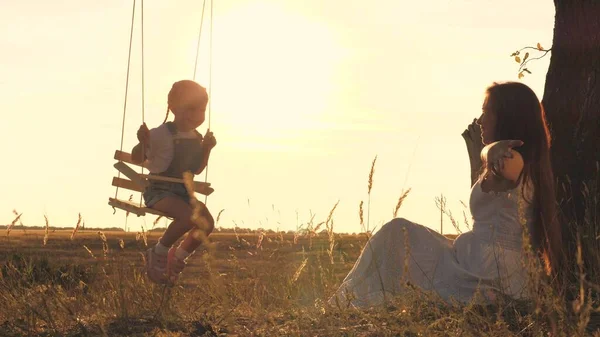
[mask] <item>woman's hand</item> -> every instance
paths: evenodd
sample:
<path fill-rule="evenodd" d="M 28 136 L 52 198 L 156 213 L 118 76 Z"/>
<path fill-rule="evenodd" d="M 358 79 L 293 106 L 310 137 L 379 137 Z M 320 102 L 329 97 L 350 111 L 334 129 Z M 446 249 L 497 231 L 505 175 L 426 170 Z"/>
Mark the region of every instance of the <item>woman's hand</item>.
<path fill-rule="evenodd" d="M 479 177 L 479 170 L 482 166 L 481 152 L 484 146 L 482 142 L 481 135 L 481 129 L 477 123 L 477 119 L 473 119 L 472 123 L 466 128 L 462 134 L 462 136 L 466 144 L 467 149 L 468 153 L 470 166 L 471 170 L 471 186 L 476 182 Z"/>
<path fill-rule="evenodd" d="M 501 177 L 503 176 L 504 167 L 505 160 L 515 158 L 512 152 L 512 148 L 522 146 L 524 143 L 520 140 L 501 140 L 485 146 L 481 152 L 481 158 L 485 164 L 487 170 L 489 170 L 494 174 Z"/>
<path fill-rule="evenodd" d="M 464 130 L 462 135 L 464 138 L 468 138 L 474 141 L 479 145 L 481 142 L 482 148 L 483 146 L 481 138 L 481 129 L 479 125 L 477 123 L 477 118 L 473 119 L 472 123 L 467 126 L 467 129 Z"/>
<path fill-rule="evenodd" d="M 485 173 L 481 185 L 484 192 L 494 191 L 495 192 L 505 192 L 516 187 L 524 165 L 522 156 L 517 152 L 512 152 L 513 147 L 523 146 L 523 142 L 519 140 L 503 140 L 485 146 L 481 153 L 481 157 L 485 165 Z"/>

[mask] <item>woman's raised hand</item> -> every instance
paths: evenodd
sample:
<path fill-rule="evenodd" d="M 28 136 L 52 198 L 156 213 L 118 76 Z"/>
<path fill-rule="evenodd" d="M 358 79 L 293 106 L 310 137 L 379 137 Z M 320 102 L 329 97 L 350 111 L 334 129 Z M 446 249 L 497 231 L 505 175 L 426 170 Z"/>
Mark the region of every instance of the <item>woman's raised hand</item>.
<path fill-rule="evenodd" d="M 481 153 L 481 159 L 485 164 L 487 169 L 492 171 L 496 175 L 500 176 L 504 168 L 504 161 L 509 158 L 514 158 L 511 150 L 515 147 L 523 146 L 524 142 L 520 140 L 502 140 L 490 144 L 484 147 Z"/>

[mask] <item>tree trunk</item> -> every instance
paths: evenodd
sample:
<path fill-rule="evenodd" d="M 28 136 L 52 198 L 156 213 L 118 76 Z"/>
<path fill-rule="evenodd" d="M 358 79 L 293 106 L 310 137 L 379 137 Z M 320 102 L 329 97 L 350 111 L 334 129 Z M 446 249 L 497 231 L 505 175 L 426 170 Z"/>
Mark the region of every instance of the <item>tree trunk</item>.
<path fill-rule="evenodd" d="M 600 160 L 600 0 L 554 0 L 556 11 L 552 50 L 549 68 L 547 72 L 543 102 L 553 140 L 551 153 L 554 172 L 557 180 L 557 195 L 563 222 L 568 229 L 565 234 L 572 250 L 574 246 L 574 230 L 583 231 L 591 236 L 599 230 L 598 219 L 590 219 L 591 214 L 599 214 L 598 204 L 592 205 L 588 203 L 598 195 L 598 167 Z M 596 241 L 596 236 L 586 239 Z"/>

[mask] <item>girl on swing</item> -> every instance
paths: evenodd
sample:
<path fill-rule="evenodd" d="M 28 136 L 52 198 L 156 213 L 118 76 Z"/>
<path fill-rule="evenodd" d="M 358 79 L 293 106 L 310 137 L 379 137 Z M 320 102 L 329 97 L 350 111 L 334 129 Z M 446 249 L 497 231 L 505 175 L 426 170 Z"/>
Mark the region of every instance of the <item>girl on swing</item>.
<path fill-rule="evenodd" d="M 182 179 L 184 172 L 189 171 L 198 175 L 206 168 L 210 154 L 217 142 L 213 134 L 209 129 L 204 137 L 196 130 L 205 120 L 205 113 L 208 101 L 207 90 L 192 80 L 184 80 L 174 83 L 168 95 L 167 117 L 170 110 L 175 117 L 173 122 L 164 122 L 161 126 L 149 130 L 145 123 L 139 128 L 137 135 L 139 142 L 132 150 L 132 158 L 137 164 L 146 161 L 146 165 L 151 174 Z M 146 251 L 146 264 L 147 274 L 150 280 L 158 284 L 175 283 L 186 264 L 186 259 L 203 243 L 193 235 L 188 235 L 178 247 L 173 246 L 183 235 L 196 227 L 191 219 L 193 210 L 190 204 L 190 197 L 183 183 L 177 183 L 151 180 L 143 195 L 146 206 L 164 213 L 174 219 L 155 246 Z M 201 215 L 208 225 L 203 231 L 206 236 L 210 235 L 214 227 L 214 219 L 204 206 Z"/>

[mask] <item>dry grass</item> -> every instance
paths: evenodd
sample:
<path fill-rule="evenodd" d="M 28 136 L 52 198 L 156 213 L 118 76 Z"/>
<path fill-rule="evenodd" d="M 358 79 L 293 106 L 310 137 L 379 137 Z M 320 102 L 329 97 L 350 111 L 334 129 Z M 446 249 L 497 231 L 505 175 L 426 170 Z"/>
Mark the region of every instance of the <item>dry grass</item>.
<path fill-rule="evenodd" d="M 217 244 L 212 257 L 205 259 L 196 254 L 177 287 L 165 288 L 149 283 L 143 274 L 143 259 L 140 253 L 146 248 L 144 241 L 133 233 L 107 232 L 105 243 L 97 232 L 81 231 L 73 242 L 68 231 L 55 231 L 45 247 L 41 243 L 45 231 L 29 231 L 12 238 L 10 246 L 2 245 L 3 266 L 0 284 L 0 336 L 36 335 L 41 336 L 198 336 L 202 335 L 277 336 L 508 336 L 545 336 L 552 327 L 550 307 L 537 308 L 534 303 L 503 303 L 489 307 L 449 305 L 443 303 L 430 294 L 411 289 L 401 298 L 390 301 L 385 307 L 362 311 L 332 308 L 324 304 L 358 257 L 364 237 L 334 234 L 336 242 L 332 253 L 328 234 L 300 238 L 295 245 L 291 234 L 261 234 L 248 234 L 216 233 L 210 237 Z M 560 323 L 564 336 L 577 336 L 581 318 L 568 325 L 565 317 Z M 592 311 L 590 301 L 585 300 L 582 305 L 589 315 Z M 155 242 L 159 233 L 149 233 L 148 241 Z M 311 239 L 313 250 L 307 250 Z"/>
<path fill-rule="evenodd" d="M 48 219 L 44 229 L 15 232 L 14 228 L 21 216 L 17 211 L 0 246 L 0 336 L 215 336 L 219 335 L 252 336 L 578 336 L 589 335 L 598 314 L 598 275 L 586 269 L 584 260 L 589 261 L 596 243 L 581 245 L 576 263 L 579 272 L 578 297 L 565 305 L 540 276 L 541 266 L 533 258 L 525 260 L 531 276 L 529 287 L 536 295 L 531 302 L 519 302 L 504 298 L 489 306 L 448 304 L 427 293 L 408 287 L 402 296 L 391 299 L 383 306 L 365 311 L 325 305 L 356 260 L 371 234 L 368 212 L 365 222 L 362 201 L 359 208 L 359 220 L 365 231 L 359 235 L 338 234 L 334 232 L 335 204 L 323 222 L 316 222 L 314 215 L 293 234 L 256 232 L 252 233 L 213 233 L 204 249 L 193 256 L 178 285 L 174 287 L 157 286 L 149 282 L 143 272 L 143 251 L 158 239 L 160 232 L 143 230 L 139 233 L 93 231 L 80 228 L 81 216 L 72 230 L 50 231 Z M 444 201 L 440 199 L 441 212 L 458 228 Z M 367 206 L 372 192 L 375 159 L 369 175 Z M 409 190 L 402 192 L 394 211 L 395 216 L 408 194 Z M 529 243 L 524 233 L 526 249 Z"/>

